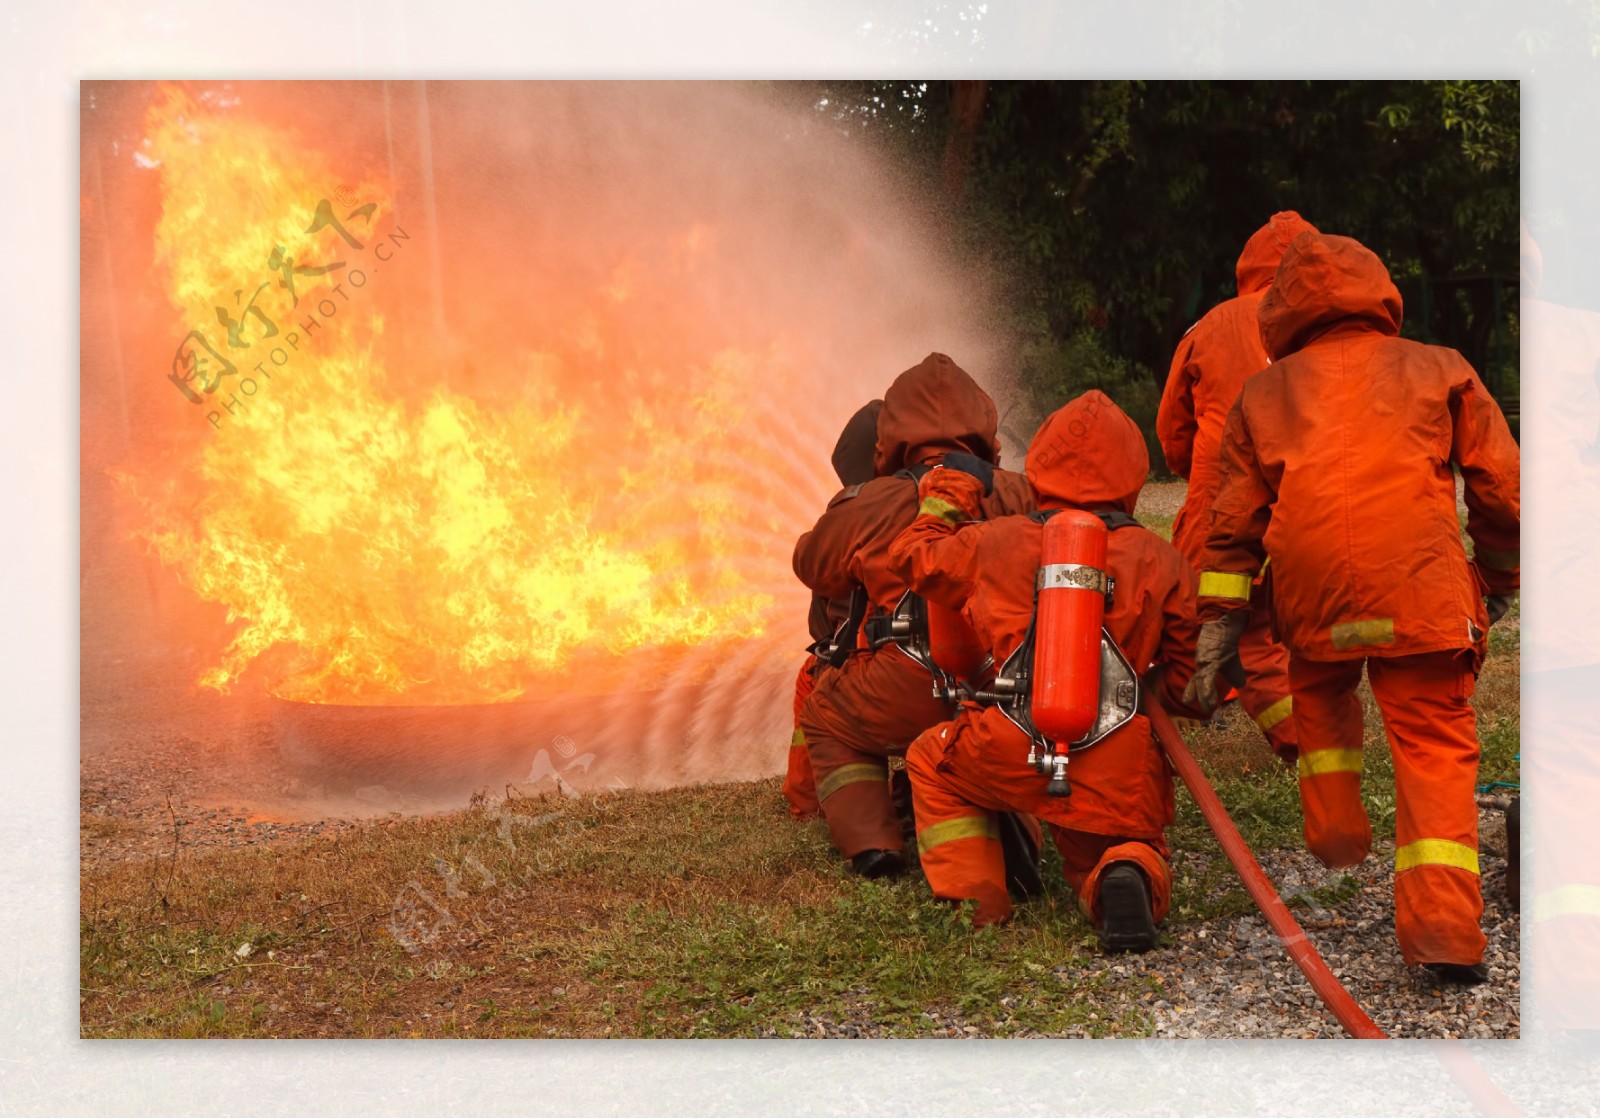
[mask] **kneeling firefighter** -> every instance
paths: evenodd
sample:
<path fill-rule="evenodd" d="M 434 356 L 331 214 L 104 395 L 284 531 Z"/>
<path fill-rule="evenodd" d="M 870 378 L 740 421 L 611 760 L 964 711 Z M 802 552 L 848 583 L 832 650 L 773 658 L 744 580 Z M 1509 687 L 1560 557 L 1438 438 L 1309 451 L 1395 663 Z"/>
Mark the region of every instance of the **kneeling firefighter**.
<path fill-rule="evenodd" d="M 902 755 L 913 738 L 952 713 L 948 684 L 922 650 L 926 644 L 915 622 L 926 612 L 889 565 L 889 544 L 917 517 L 917 479 L 950 453 L 963 453 L 992 467 L 998 461 L 997 414 L 992 399 L 946 355 L 933 354 L 899 376 L 886 392 L 878 423 L 875 462 L 878 478 L 837 494 L 814 528 L 798 540 L 793 558 L 796 575 L 816 593 L 831 598 L 849 598 L 855 591 L 868 614 L 857 637 L 837 637 L 837 666 L 822 670 L 799 715 L 800 730 L 813 767 L 821 807 L 836 846 L 858 873 L 874 877 L 894 874 L 903 868 L 903 838 L 888 786 L 888 758 Z M 1031 510 L 1034 500 L 1024 476 L 996 469 L 992 494 L 979 502 L 985 515 L 1000 516 Z"/>
<path fill-rule="evenodd" d="M 804 704 L 815 687 L 816 677 L 833 653 L 833 638 L 849 620 L 852 605 L 849 597 L 832 599 L 814 592 L 808 618 L 808 626 L 812 642 L 797 677 L 794 701 L 795 722 L 788 758 L 787 770 L 782 790 L 792 816 L 798 819 L 810 819 L 820 813 L 814 776 L 799 721 Z M 830 460 L 842 487 L 861 486 L 875 477 L 875 457 L 878 417 L 884 401 L 875 399 L 858 410 L 847 423 L 836 444 Z"/>
<path fill-rule="evenodd" d="M 1193 671 L 1195 575 L 1175 548 L 1133 520 L 1132 510 L 1150 468 L 1145 442 L 1137 426 L 1102 392 L 1092 391 L 1068 403 L 1046 420 L 1027 451 L 1026 476 L 1036 492 L 1040 512 L 985 520 L 983 500 L 991 471 L 969 456 L 951 456 L 921 479 L 919 516 L 891 547 L 892 568 L 927 600 L 961 612 L 999 668 L 955 717 L 921 734 L 907 753 L 922 866 L 936 897 L 976 901 L 975 925 L 1005 920 L 1012 912 L 995 814 L 1025 812 L 1047 825 L 1061 855 L 1064 872 L 1109 950 L 1145 950 L 1155 945 L 1155 925 L 1168 909 L 1171 883 L 1164 832 L 1173 815 L 1172 775 L 1139 708 L 1142 675 L 1161 665 L 1157 686 L 1165 703 L 1188 715 L 1179 698 Z"/>

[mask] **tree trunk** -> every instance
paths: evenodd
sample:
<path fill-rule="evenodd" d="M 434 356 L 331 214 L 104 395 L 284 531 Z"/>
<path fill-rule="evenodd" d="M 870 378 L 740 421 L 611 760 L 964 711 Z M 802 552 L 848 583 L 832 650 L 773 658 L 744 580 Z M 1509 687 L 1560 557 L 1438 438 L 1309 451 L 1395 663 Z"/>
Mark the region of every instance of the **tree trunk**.
<path fill-rule="evenodd" d="M 950 118 L 951 122 L 943 157 L 943 176 L 945 188 L 952 198 L 959 201 L 962 196 L 976 141 L 977 131 L 982 118 L 987 88 L 987 81 L 952 81 Z"/>

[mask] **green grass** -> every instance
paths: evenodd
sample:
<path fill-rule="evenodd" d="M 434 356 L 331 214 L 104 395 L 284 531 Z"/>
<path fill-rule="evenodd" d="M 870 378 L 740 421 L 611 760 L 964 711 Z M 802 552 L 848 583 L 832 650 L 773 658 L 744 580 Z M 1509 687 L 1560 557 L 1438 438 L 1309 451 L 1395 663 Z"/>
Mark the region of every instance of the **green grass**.
<path fill-rule="evenodd" d="M 819 823 L 796 825 L 783 813 L 776 780 L 661 792 L 515 802 L 508 820 L 486 806 L 448 816 L 379 823 L 332 841 L 180 856 L 176 866 L 118 863 L 85 871 L 81 930 L 82 1031 L 87 1036 L 737 1036 L 806 1034 L 818 1018 L 882 1036 L 921 1036 L 950 1018 L 990 1036 L 1042 1033 L 1142 1035 L 1149 1025 L 1135 1002 L 1149 981 L 1120 978 L 1112 990 L 1090 962 L 1099 955 L 1094 936 L 1055 867 L 1047 894 L 1023 906 L 1011 927 L 973 929 L 967 912 L 935 901 L 918 874 L 889 885 L 847 875 Z"/>
<path fill-rule="evenodd" d="M 1011 928 L 972 929 L 967 913 L 935 901 L 921 883 L 878 884 L 861 882 L 828 904 L 756 909 L 728 902 L 688 918 L 642 908 L 633 912 L 628 935 L 612 948 L 601 948 L 588 963 L 595 976 L 612 982 L 637 983 L 644 997 L 638 1035 L 712 1037 L 801 1032 L 807 1018 L 860 1024 L 883 1036 L 923 1036 L 938 1019 L 952 1014 L 989 1036 L 1085 1031 L 1094 1036 L 1145 1032 L 1144 1021 L 1133 1011 L 1102 1019 L 1105 979 L 1081 974 L 1094 950 L 1091 930 L 1060 895 L 1029 903 L 1024 920 Z"/>

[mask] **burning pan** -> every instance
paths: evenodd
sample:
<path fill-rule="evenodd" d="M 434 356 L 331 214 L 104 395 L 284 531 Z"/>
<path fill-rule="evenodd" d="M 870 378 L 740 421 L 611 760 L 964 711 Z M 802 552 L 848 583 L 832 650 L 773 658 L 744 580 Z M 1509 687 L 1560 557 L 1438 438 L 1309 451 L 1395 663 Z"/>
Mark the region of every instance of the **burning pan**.
<path fill-rule="evenodd" d="M 737 681 L 718 680 L 638 692 L 585 696 L 560 695 L 503 703 L 445 706 L 403 706 L 324 704 L 273 699 L 269 707 L 280 755 L 312 779 L 335 788 L 380 785 L 392 790 L 436 794 L 548 782 L 557 777 L 575 789 L 660 787 L 704 781 L 750 779 L 775 772 L 789 736 L 791 681 L 783 675 L 761 675 Z"/>

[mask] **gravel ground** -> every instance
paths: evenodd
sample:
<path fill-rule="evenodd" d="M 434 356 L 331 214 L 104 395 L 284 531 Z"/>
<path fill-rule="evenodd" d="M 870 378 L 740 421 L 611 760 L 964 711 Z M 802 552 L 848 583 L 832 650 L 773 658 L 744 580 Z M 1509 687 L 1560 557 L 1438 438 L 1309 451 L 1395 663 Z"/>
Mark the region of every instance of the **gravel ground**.
<path fill-rule="evenodd" d="M 221 746 L 181 735 L 158 735 L 140 742 L 137 747 L 109 748 L 84 756 L 80 765 L 80 860 L 85 869 L 108 862 L 135 861 L 171 856 L 175 848 L 190 851 L 237 847 L 331 835 L 356 825 L 356 820 L 322 813 L 325 806 L 268 755 L 243 766 L 229 765 Z"/>
<path fill-rule="evenodd" d="M 1333 972 L 1383 1030 L 1395 1037 L 1460 1038 L 1514 1038 L 1520 1036 L 1520 916 L 1505 898 L 1504 827 L 1498 811 L 1480 813 L 1489 982 L 1474 989 L 1440 986 L 1405 966 L 1394 937 L 1392 843 L 1380 841 L 1364 864 L 1349 871 L 1329 872 L 1304 850 L 1280 849 L 1257 854 L 1262 866 L 1287 901 L 1324 886 L 1337 886 L 1347 875 L 1358 884 L 1352 895 L 1336 904 L 1295 906 L 1295 915 Z M 1342 1037 L 1343 1032 L 1281 947 L 1259 913 L 1184 926 L 1169 930 L 1169 944 L 1133 965 L 1134 971 L 1153 969 L 1166 977 L 1163 993 L 1151 1005 L 1156 1037 Z M 1207 860 L 1225 856 L 1184 852 L 1175 857 L 1177 873 L 1202 869 Z"/>
<path fill-rule="evenodd" d="M 1328 872 L 1306 851 L 1286 849 L 1258 852 L 1258 859 L 1333 972 L 1385 1032 L 1396 1038 L 1515 1038 L 1520 1036 L 1520 918 L 1504 898 L 1504 827 L 1498 812 L 1480 813 L 1489 983 L 1470 989 L 1438 986 L 1405 966 L 1394 938 L 1392 906 L 1392 843 L 1379 842 L 1365 863 L 1348 871 Z M 1007 1007 L 1040 995 L 1040 983 L 1076 987 L 1099 978 L 1104 999 L 1099 1018 L 1064 1036 L 1093 1036 L 1117 1032 L 1113 1024 L 1136 1011 L 1153 1022 L 1155 1038 L 1341 1038 L 1347 1036 L 1257 912 L 1250 915 L 1166 925 L 1159 949 L 1142 955 L 1095 956 L 1086 967 L 1059 967 L 1049 976 L 1029 977 L 1000 1002 Z M 865 1011 L 844 1017 L 797 1014 L 788 1029 L 768 1030 L 763 1036 L 866 1038 L 885 1036 Z M 983 1036 L 959 1012 L 934 1010 L 924 1014 L 928 1037 Z M 1174 875 L 1203 874 L 1220 853 L 1176 852 Z M 1346 899 L 1326 908 L 1310 900 L 1309 892 L 1340 884 L 1347 875 L 1358 885 L 1341 889 Z"/>
<path fill-rule="evenodd" d="M 1135 508 L 1135 515 L 1155 515 L 1173 517 L 1182 506 L 1188 485 L 1182 481 L 1148 483 L 1141 492 Z"/>

